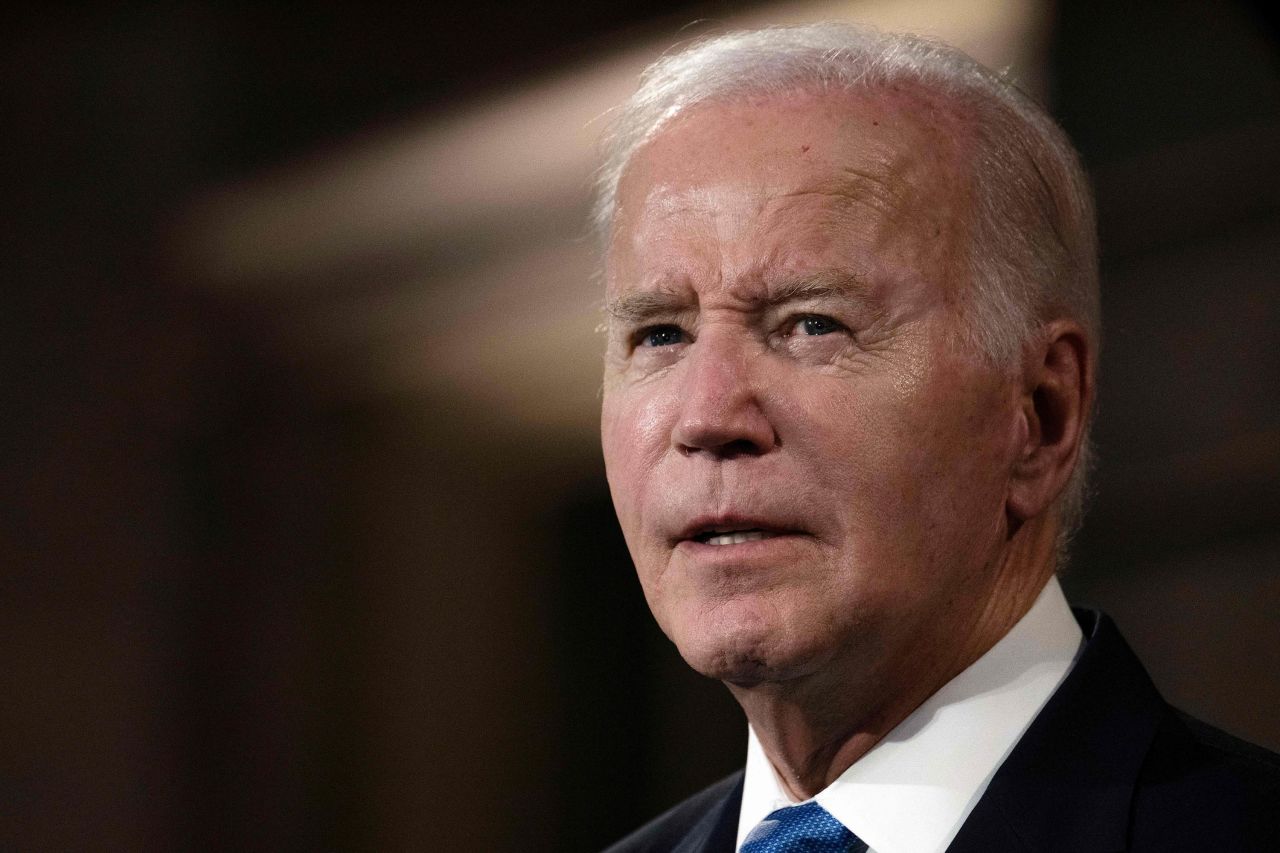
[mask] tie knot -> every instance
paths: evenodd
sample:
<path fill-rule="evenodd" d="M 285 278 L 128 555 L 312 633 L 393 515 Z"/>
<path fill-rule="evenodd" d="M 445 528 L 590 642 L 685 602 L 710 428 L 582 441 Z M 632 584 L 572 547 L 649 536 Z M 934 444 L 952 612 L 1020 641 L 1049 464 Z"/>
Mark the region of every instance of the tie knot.
<path fill-rule="evenodd" d="M 810 801 L 800 805 L 787 807 L 772 812 L 752 830 L 744 840 L 740 853 L 853 853 L 866 850 L 866 846 L 817 802 Z"/>

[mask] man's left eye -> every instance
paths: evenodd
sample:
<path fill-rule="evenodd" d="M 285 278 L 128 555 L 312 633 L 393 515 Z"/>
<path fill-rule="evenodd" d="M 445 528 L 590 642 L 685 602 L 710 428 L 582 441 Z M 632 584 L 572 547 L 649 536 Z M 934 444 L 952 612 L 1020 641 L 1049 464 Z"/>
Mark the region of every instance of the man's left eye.
<path fill-rule="evenodd" d="M 811 336 L 826 335 L 840 330 L 844 327 L 832 318 L 820 315 L 809 315 L 798 319 L 795 328 L 804 334 Z"/>

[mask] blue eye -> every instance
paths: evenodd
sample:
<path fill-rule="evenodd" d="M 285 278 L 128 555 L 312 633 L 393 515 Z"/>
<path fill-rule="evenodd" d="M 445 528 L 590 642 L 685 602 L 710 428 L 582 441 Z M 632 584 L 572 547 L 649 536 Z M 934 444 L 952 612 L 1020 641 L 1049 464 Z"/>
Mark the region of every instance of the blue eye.
<path fill-rule="evenodd" d="M 679 327 L 672 325 L 661 325 L 647 330 L 642 334 L 641 342 L 644 346 L 655 347 L 664 347 L 686 342 L 685 333 Z"/>
<path fill-rule="evenodd" d="M 825 335 L 839 330 L 842 326 L 831 318 L 819 315 L 806 316 L 800 321 L 799 325 L 804 334 L 812 336 Z"/>

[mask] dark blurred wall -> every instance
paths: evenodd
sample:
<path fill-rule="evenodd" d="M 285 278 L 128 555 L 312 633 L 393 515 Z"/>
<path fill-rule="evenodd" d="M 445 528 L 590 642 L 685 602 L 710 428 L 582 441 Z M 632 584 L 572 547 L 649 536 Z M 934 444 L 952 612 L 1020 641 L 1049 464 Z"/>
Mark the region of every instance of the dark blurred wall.
<path fill-rule="evenodd" d="M 1104 337 L 1096 440 L 1099 458 L 1096 497 L 1065 585 L 1073 600 L 1103 606 L 1116 618 L 1170 700 L 1243 736 L 1280 748 L 1280 495 L 1280 362 L 1273 345 L 1280 337 L 1280 66 L 1273 20 L 1252 7 L 1190 2 L 1122 4 L 1075 2 L 1062 4 L 1053 61 L 1054 109 L 1082 152 L 1096 182 L 1102 251 Z"/>
<path fill-rule="evenodd" d="M 689 673 L 650 621 L 615 526 L 589 424 L 571 436 L 462 400 L 404 393 L 332 394 L 332 381 L 280 343 L 277 296 L 220 294 L 192 288 L 164 249 L 174 218 L 194 192 L 285 162 L 405 113 L 472 97 L 589 51 L 597 35 L 681 11 L 631 2 L 614 11 L 550 3 L 514 13 L 490 5 L 448 15 L 353 11 L 336 5 L 286 13 L 195 6 L 19 16 L 0 38 L 0 110 L 6 215 L 0 381 L 8 414 L 0 428 L 3 700 L 0 704 L 0 849 L 592 849 L 738 764 L 746 737 L 740 715 L 722 689 Z M 1054 105 L 1097 178 L 1104 252 L 1105 322 L 1097 498 L 1066 585 L 1075 599 L 1110 609 L 1173 699 L 1239 733 L 1280 748 L 1280 358 L 1280 85 L 1273 30 L 1248 7 L 1208 2 L 1060 5 L 1049 74 Z"/>

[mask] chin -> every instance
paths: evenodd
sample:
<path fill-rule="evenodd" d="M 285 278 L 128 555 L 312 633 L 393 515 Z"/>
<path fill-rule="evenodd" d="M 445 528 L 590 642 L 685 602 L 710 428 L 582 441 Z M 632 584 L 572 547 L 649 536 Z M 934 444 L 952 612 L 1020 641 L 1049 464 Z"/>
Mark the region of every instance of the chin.
<path fill-rule="evenodd" d="M 701 610 L 696 617 L 684 620 L 677 630 L 668 632 L 685 661 L 696 671 L 707 677 L 745 687 L 768 681 L 781 681 L 801 674 L 815 663 L 814 644 L 774 613 L 764 613 L 741 602 L 732 602 Z"/>

